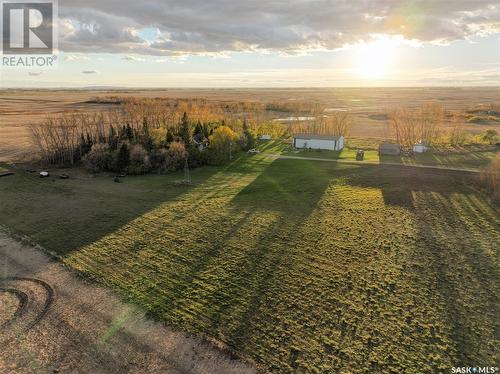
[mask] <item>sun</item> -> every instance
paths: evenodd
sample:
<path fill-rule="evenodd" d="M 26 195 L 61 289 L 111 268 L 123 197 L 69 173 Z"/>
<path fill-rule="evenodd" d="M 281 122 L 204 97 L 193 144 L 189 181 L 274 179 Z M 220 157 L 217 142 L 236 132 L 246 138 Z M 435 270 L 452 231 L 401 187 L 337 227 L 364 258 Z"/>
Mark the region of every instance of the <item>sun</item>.
<path fill-rule="evenodd" d="M 357 74 L 368 79 L 374 79 L 383 78 L 390 75 L 396 55 L 397 42 L 387 38 L 383 38 L 367 43 L 360 43 L 355 46 L 355 55 L 354 68 Z"/>

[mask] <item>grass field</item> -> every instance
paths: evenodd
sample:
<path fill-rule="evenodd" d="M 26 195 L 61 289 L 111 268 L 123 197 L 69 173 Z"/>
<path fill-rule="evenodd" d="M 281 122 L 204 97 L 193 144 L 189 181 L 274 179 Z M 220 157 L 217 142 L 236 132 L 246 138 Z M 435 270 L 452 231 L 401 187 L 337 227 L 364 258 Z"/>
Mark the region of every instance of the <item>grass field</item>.
<path fill-rule="evenodd" d="M 387 155 L 379 156 L 377 143 L 371 142 L 361 142 L 357 138 L 350 141 L 343 150 L 339 151 L 317 150 L 309 150 L 289 151 L 281 152 L 285 155 L 313 158 L 321 158 L 337 160 L 356 161 L 356 150 L 363 149 L 365 153 L 364 158 L 364 162 L 391 163 L 399 163 L 409 165 L 419 165 L 462 168 L 479 169 L 488 166 L 498 153 L 494 146 L 480 145 L 465 147 L 457 147 L 446 152 L 440 151 L 431 151 L 411 156 L 389 156 Z M 266 152 L 283 150 L 284 145 L 280 145 L 280 141 L 275 141 L 274 144 L 268 145 L 262 150 Z"/>
<path fill-rule="evenodd" d="M 122 297 L 143 307 L 152 316 L 182 329 L 219 339 L 238 352 L 253 359 L 274 372 L 434 372 L 464 365 L 495 365 L 499 359 L 499 280 L 500 214 L 457 173 L 428 170 L 408 170 L 379 166 L 362 166 L 299 160 L 271 160 L 261 156 L 244 156 L 229 166 L 192 170 L 194 185 L 186 188 L 172 183 L 183 175 L 128 177 L 120 185 L 105 176 L 64 180 L 39 179 L 24 171 L 0 181 L 0 223 L 58 253 L 67 265 L 116 290 Z"/>

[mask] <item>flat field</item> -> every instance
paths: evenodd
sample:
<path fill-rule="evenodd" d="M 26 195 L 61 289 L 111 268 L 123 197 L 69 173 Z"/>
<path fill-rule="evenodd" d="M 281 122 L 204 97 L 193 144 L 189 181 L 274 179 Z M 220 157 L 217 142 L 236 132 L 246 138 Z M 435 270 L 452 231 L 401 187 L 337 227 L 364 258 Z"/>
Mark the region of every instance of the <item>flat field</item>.
<path fill-rule="evenodd" d="M 152 90 L 0 90 L 0 161 L 11 161 L 17 159 L 32 148 L 28 124 L 41 122 L 47 115 L 56 115 L 66 113 L 99 111 L 107 110 L 116 106 L 97 102 L 92 99 L 113 96 L 161 98 L 203 98 L 218 102 L 251 102 L 287 104 L 296 102 L 320 104 L 331 110 L 349 111 L 353 117 L 352 137 L 369 138 L 385 138 L 389 136 L 387 112 L 397 107 L 414 107 L 431 102 L 442 104 L 449 111 L 463 111 L 498 102 L 500 89 L 496 87 L 490 88 L 339 88 L 323 89 L 319 88 L 301 89 L 176 89 Z M 464 129 L 470 134 L 479 134 L 489 129 L 494 129 L 500 133 L 500 122 L 487 121 L 478 123 L 464 123 Z M 278 116 L 287 117 L 294 113 L 274 113 Z"/>
<path fill-rule="evenodd" d="M 41 179 L 20 169 L 14 176 L 0 179 L 0 223 L 54 251 L 65 264 L 103 285 L 107 285 L 157 319 L 197 335 L 213 337 L 273 372 L 436 372 L 473 363 L 496 364 L 499 360 L 500 270 L 499 266 L 500 214 L 471 184 L 469 174 L 441 170 L 417 170 L 397 166 L 352 165 L 306 160 L 274 160 L 259 155 L 242 157 L 227 167 L 208 167 L 192 171 L 193 186 L 180 186 L 173 183 L 183 175 L 128 177 L 121 183 L 114 183 L 111 177 L 103 175 L 91 178 L 72 169 L 70 180 Z"/>
<path fill-rule="evenodd" d="M 396 156 L 390 155 L 379 155 L 377 144 L 369 143 L 355 139 L 349 141 L 343 150 L 339 151 L 317 150 L 302 150 L 290 151 L 285 142 L 281 147 L 278 145 L 271 146 L 268 152 L 272 152 L 275 149 L 286 149 L 281 153 L 286 156 L 327 159 L 345 161 L 356 161 L 356 152 L 359 148 L 364 150 L 364 163 L 394 163 L 406 165 L 418 165 L 468 169 L 473 170 L 479 170 L 487 167 L 498 154 L 498 150 L 496 146 L 482 145 L 473 145 L 457 147 L 451 147 L 445 150 L 436 150 L 410 156 L 408 155 L 400 155 Z"/>

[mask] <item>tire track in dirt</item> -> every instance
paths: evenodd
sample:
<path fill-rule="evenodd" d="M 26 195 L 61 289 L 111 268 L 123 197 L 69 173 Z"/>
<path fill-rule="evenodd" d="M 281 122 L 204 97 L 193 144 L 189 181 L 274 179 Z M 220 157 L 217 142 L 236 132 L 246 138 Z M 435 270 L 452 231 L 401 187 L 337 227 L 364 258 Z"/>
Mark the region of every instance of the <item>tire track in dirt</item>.
<path fill-rule="evenodd" d="M 0 326 L 0 342 L 7 345 L 13 338 L 26 333 L 39 323 L 45 316 L 49 310 L 55 299 L 55 292 L 51 285 L 41 279 L 24 277 L 9 277 L 0 279 L 0 292 L 10 293 L 17 297 L 18 301 L 18 306 L 10 319 L 9 319 Z"/>
<path fill-rule="evenodd" d="M 233 352 L 220 343 L 197 337 L 188 333 L 176 330 L 147 318 L 145 312 L 132 305 L 123 302 L 111 290 L 83 280 L 37 249 L 11 238 L 0 229 L 0 321 L 0 372 L 35 374 L 48 372 L 131 373 L 255 374 L 258 370 L 253 362 L 236 357 Z"/>

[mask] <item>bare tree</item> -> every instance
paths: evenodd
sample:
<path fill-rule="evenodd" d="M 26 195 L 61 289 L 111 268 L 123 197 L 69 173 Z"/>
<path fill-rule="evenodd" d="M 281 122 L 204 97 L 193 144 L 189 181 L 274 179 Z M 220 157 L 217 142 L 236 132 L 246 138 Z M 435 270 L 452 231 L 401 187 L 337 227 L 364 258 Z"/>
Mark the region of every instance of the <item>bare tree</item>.
<path fill-rule="evenodd" d="M 424 141 L 430 146 L 436 141 L 440 134 L 443 121 L 444 110 L 439 104 L 426 104 L 413 111 L 402 108 L 396 109 L 391 112 L 389 117 L 392 130 L 397 142 L 404 148 L 411 149 L 413 145 L 419 141 Z"/>
<path fill-rule="evenodd" d="M 451 125 L 450 129 L 448 133 L 448 137 L 449 143 L 453 146 L 459 146 L 464 144 L 466 140 L 466 133 L 462 122 L 458 114 L 453 114 L 451 121 Z"/>

